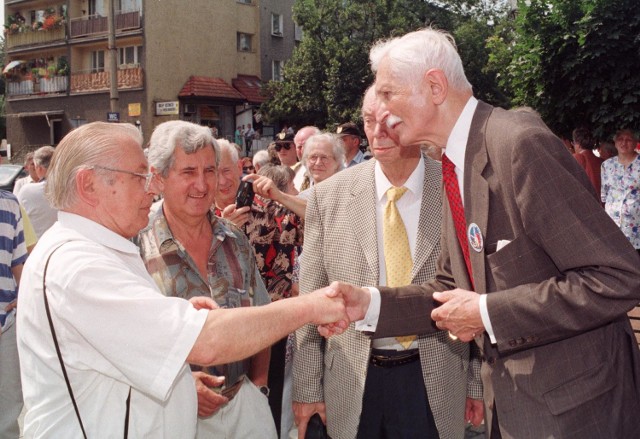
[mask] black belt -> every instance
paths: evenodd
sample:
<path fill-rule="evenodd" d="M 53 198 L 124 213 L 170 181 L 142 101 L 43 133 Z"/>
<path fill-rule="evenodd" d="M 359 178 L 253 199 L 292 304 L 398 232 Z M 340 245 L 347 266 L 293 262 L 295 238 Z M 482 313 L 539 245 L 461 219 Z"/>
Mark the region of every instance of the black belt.
<path fill-rule="evenodd" d="M 414 349 L 399 351 L 388 350 L 372 349 L 370 359 L 370 363 L 378 367 L 389 368 L 408 364 L 418 360 L 419 358 L 419 353 L 418 349 Z"/>

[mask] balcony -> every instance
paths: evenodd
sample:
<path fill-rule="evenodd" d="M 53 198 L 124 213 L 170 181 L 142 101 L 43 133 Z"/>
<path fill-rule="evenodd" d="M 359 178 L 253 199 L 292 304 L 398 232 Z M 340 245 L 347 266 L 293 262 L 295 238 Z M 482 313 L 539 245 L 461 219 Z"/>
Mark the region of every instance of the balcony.
<path fill-rule="evenodd" d="M 89 36 L 106 35 L 108 31 L 108 24 L 107 17 L 96 15 L 92 15 L 84 17 L 74 18 L 70 20 L 70 37 L 75 38 Z M 141 27 L 141 18 L 140 11 L 116 12 L 115 23 L 116 31 L 122 31 L 126 30 L 137 29 Z"/>
<path fill-rule="evenodd" d="M 71 75 L 71 92 L 76 93 L 97 92 L 110 90 L 110 73 L 104 72 L 82 73 L 76 73 Z M 119 69 L 117 75 L 118 85 L 118 89 L 122 90 L 140 88 L 143 86 L 143 71 L 141 67 Z"/>
<path fill-rule="evenodd" d="M 6 40 L 7 48 L 10 50 L 19 46 L 42 44 L 65 39 L 65 28 L 63 26 L 47 30 L 43 29 L 33 30 L 29 27 L 22 28 L 14 33 L 10 32 L 6 34 Z"/>
<path fill-rule="evenodd" d="M 48 78 L 43 77 L 36 79 L 26 79 L 11 81 L 7 81 L 7 93 L 9 97 L 36 95 L 44 95 L 58 93 L 66 93 L 68 85 L 68 76 L 55 76 Z"/>

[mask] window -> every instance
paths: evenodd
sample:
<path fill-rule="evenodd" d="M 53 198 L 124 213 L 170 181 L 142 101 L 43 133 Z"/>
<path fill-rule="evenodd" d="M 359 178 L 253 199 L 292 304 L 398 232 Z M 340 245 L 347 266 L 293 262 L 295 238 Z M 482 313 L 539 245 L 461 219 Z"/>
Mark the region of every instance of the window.
<path fill-rule="evenodd" d="M 252 50 L 252 35 L 244 33 L 238 33 L 237 36 L 237 50 L 240 51 L 251 52 Z"/>
<path fill-rule="evenodd" d="M 272 27 L 271 31 L 272 35 L 279 36 L 281 37 L 283 34 L 283 16 L 279 14 L 272 13 L 271 16 L 271 23 Z"/>
<path fill-rule="evenodd" d="M 104 51 L 100 50 L 101 51 L 91 51 L 91 73 L 103 72 L 105 66 Z"/>
<path fill-rule="evenodd" d="M 89 15 L 93 15 L 106 16 L 106 5 L 104 1 L 102 0 L 90 0 L 89 3 Z"/>
<path fill-rule="evenodd" d="M 282 81 L 282 72 L 283 62 L 278 60 L 274 60 L 272 63 L 272 80 L 277 81 Z"/>
<path fill-rule="evenodd" d="M 141 61 L 142 46 L 129 46 L 118 48 L 118 64 L 120 68 L 127 68 L 134 67 L 139 65 Z"/>

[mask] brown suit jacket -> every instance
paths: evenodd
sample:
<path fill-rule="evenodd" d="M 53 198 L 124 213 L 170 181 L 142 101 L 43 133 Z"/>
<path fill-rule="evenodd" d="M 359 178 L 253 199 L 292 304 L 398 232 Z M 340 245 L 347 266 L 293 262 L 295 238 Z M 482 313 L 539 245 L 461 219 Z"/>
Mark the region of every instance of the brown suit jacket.
<path fill-rule="evenodd" d="M 637 254 L 598 203 L 586 175 L 562 144 L 536 116 L 497 109 L 480 102 L 474 115 L 465 156 L 464 193 L 466 222 L 478 224 L 484 238 L 484 248 L 479 252 L 470 249 L 474 281 L 477 293 L 488 294 L 487 307 L 497 343 L 492 345 L 486 333 L 476 339 L 484 354 L 482 373 L 489 427 L 495 403 L 501 432 L 503 438 L 605 438 L 640 437 L 640 374 L 640 355 L 626 313 L 640 301 L 640 261 Z M 457 241 L 449 207 L 445 201 L 441 257 L 435 279 L 421 287 L 381 288 L 382 306 L 376 338 L 414 330 L 428 332 L 435 328 L 424 316 L 434 306 L 430 293 L 457 287 L 470 289 L 463 257 Z M 497 252 L 498 240 L 511 241 Z"/>
<path fill-rule="evenodd" d="M 340 172 L 316 187 L 308 202 L 305 229 L 305 241 L 301 261 L 301 295 L 323 287 L 336 280 L 362 285 L 376 285 L 379 281 L 378 246 L 376 235 L 376 198 L 374 168 L 375 159 Z M 372 339 L 351 327 L 343 334 L 326 340 L 320 337 L 315 326 L 307 325 L 296 331 L 293 364 L 293 401 L 312 402 L 322 401 L 326 402 L 328 434 L 335 439 L 352 439 L 356 437 L 360 418 L 364 388 Z M 452 340 L 441 331 L 436 334 L 421 335 L 418 340 L 423 377 L 433 415 L 441 439 L 461 439 L 464 435 L 464 414 L 466 397 L 481 398 L 481 390 L 478 359 L 470 360 L 470 344 Z M 425 173 L 422 202 L 418 226 L 417 252 L 412 271 L 412 282 L 419 285 L 433 278 L 440 249 L 441 199 L 441 164 L 425 157 Z"/>

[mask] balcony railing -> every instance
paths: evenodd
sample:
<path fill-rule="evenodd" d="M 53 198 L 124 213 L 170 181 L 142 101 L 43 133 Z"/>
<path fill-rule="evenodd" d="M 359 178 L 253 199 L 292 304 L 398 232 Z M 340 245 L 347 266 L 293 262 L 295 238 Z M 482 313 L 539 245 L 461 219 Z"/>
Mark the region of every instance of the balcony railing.
<path fill-rule="evenodd" d="M 45 30 L 42 29 L 38 30 L 27 30 L 15 33 L 10 33 L 6 35 L 7 48 L 11 49 L 19 46 L 37 44 L 41 44 L 58 40 L 65 40 L 65 27 L 53 28 L 55 29 Z"/>
<path fill-rule="evenodd" d="M 107 17 L 96 15 L 78 17 L 70 19 L 70 37 L 73 38 L 92 35 L 106 34 L 108 31 L 108 24 Z M 120 12 L 116 13 L 115 22 L 116 31 L 120 31 L 140 28 L 141 24 L 141 20 L 140 11 L 130 11 L 126 12 Z"/>
<path fill-rule="evenodd" d="M 68 76 L 55 76 L 50 78 L 26 79 L 18 81 L 11 81 L 7 82 L 7 92 L 8 96 L 35 95 L 42 95 L 54 93 L 66 93 L 68 86 Z"/>
<path fill-rule="evenodd" d="M 91 92 L 104 91 L 110 89 L 110 73 L 104 72 L 84 73 L 76 73 L 71 75 L 71 92 Z M 118 89 L 128 89 L 139 88 L 143 86 L 143 72 L 141 67 L 119 69 L 117 75 L 118 85 Z"/>

